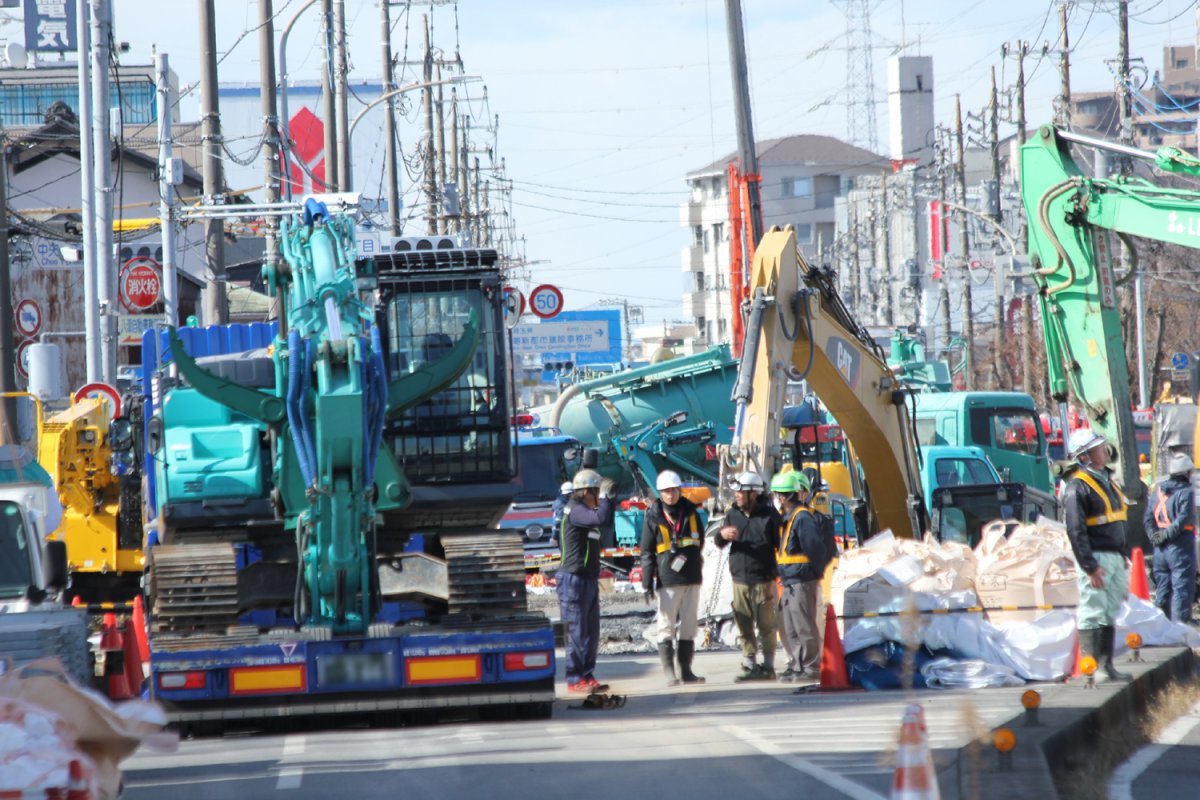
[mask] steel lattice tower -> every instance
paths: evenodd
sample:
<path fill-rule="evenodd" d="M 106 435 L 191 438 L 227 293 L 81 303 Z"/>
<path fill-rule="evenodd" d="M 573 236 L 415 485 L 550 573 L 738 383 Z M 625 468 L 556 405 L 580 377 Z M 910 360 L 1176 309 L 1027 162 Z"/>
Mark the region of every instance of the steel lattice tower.
<path fill-rule="evenodd" d="M 873 43 L 870 19 L 870 0 L 842 0 L 845 6 L 846 24 L 846 134 L 849 142 L 875 153 L 878 147 L 875 108 L 875 89 L 873 67 Z"/>

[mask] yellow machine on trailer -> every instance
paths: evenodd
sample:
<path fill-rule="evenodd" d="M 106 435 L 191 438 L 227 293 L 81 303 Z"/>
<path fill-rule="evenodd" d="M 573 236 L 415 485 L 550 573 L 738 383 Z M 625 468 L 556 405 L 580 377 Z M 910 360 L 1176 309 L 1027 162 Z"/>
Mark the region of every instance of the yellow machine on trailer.
<path fill-rule="evenodd" d="M 66 542 L 70 581 L 69 595 L 90 603 L 129 600 L 138 592 L 145 561 L 136 487 L 125 487 L 126 502 L 122 503 L 124 479 L 114 474 L 112 462 L 113 437 L 128 436 L 126 423 L 113 423 L 111 401 L 104 397 L 83 397 L 68 408 L 38 421 L 38 461 L 53 479 L 63 510 L 62 523 L 48 538 Z"/>

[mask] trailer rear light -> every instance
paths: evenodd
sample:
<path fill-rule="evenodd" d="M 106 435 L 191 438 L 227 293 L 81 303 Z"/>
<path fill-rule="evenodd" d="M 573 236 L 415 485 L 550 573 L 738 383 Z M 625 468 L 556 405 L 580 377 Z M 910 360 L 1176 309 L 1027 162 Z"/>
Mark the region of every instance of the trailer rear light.
<path fill-rule="evenodd" d="M 230 695 L 238 695 L 271 694 L 307 690 L 307 673 L 305 664 L 238 667 L 230 669 Z"/>
<path fill-rule="evenodd" d="M 517 653 L 509 653 L 504 655 L 504 668 L 506 672 L 544 669 L 550 666 L 550 653 L 545 651 Z"/>
<path fill-rule="evenodd" d="M 535 425 L 537 418 L 531 414 L 520 414 L 512 416 L 511 420 L 512 424 L 518 427 L 531 427 Z"/>
<path fill-rule="evenodd" d="M 173 672 L 160 674 L 158 680 L 160 689 L 168 690 L 177 689 L 202 689 L 206 687 L 206 673 L 202 671 L 190 671 L 188 672 Z"/>

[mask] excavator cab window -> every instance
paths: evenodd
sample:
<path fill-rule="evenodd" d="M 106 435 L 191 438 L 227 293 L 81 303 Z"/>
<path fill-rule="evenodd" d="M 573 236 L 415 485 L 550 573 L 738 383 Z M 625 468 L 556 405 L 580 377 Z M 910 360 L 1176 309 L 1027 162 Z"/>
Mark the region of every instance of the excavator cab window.
<path fill-rule="evenodd" d="M 403 410 L 389 423 L 385 434 L 407 478 L 415 483 L 475 481 L 507 481 L 515 475 L 516 467 L 509 428 L 511 415 L 508 365 L 499 291 L 486 291 L 481 276 L 450 277 L 387 283 L 379 317 L 384 336 L 389 381 L 443 359 L 459 339 L 473 312 L 479 326 L 478 345 L 469 367 L 454 383 L 417 405 Z"/>
<path fill-rule="evenodd" d="M 18 506 L 10 501 L 0 501 L 0 598 L 13 598 L 23 596 L 33 583 L 33 566 L 23 519 Z"/>

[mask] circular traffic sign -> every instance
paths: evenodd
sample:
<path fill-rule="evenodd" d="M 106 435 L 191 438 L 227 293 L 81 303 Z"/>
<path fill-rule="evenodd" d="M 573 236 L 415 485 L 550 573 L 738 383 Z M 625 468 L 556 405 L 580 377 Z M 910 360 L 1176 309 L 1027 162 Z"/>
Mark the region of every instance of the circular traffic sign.
<path fill-rule="evenodd" d="M 535 288 L 530 295 L 530 310 L 541 319 L 550 319 L 558 315 L 563 309 L 563 295 L 557 287 L 546 283 Z"/>
<path fill-rule="evenodd" d="M 524 313 L 526 309 L 526 305 L 524 295 L 515 287 L 508 286 L 503 288 L 503 306 L 504 320 L 507 327 L 511 328 L 518 324 L 520 318 Z"/>
<path fill-rule="evenodd" d="M 121 272 L 119 282 L 121 303 L 128 310 L 132 312 L 146 311 L 158 303 L 161 295 L 161 280 L 157 262 L 145 257 L 135 257 L 126 262 Z"/>
<path fill-rule="evenodd" d="M 1177 370 L 1184 370 L 1188 368 L 1190 364 L 1190 356 L 1185 352 L 1177 352 L 1172 355 L 1172 367 Z"/>
<path fill-rule="evenodd" d="M 74 403 L 90 397 L 102 397 L 109 405 L 111 409 L 110 419 L 120 416 L 121 410 L 121 402 L 120 395 L 114 387 L 105 383 L 98 382 L 86 384 L 73 394 Z"/>
<path fill-rule="evenodd" d="M 29 373 L 29 348 L 34 342 L 31 340 L 24 340 L 16 348 L 16 368 L 21 377 L 27 378 Z"/>
<path fill-rule="evenodd" d="M 26 337 L 35 337 L 42 328 L 43 318 L 40 306 L 35 300 L 26 298 L 19 301 L 15 309 L 15 324 L 18 331 Z"/>

